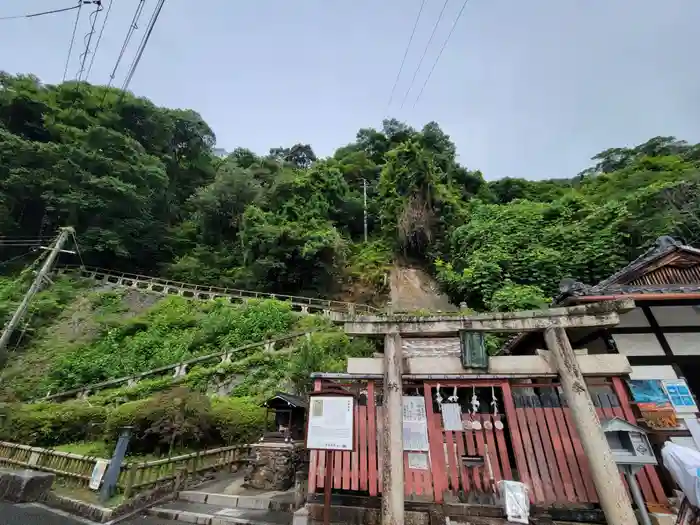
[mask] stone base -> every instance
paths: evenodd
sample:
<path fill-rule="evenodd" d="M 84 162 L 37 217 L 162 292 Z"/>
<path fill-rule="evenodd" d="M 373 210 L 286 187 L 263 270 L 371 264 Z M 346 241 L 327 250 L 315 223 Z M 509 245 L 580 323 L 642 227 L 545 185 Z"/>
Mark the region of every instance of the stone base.
<path fill-rule="evenodd" d="M 54 474 L 30 470 L 13 470 L 12 469 L 0 469 L 0 500 L 17 503 L 36 502 L 42 500 L 51 489 L 55 476 Z"/>
<path fill-rule="evenodd" d="M 301 467 L 305 449 L 303 443 L 271 443 L 252 444 L 254 458 L 245 477 L 245 486 L 252 488 L 264 490 L 286 491 L 294 485 L 296 471 Z"/>

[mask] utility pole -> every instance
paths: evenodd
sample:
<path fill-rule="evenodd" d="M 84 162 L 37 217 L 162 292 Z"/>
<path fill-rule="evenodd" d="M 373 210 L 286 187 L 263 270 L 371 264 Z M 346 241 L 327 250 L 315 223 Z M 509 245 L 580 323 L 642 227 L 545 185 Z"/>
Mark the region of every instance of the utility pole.
<path fill-rule="evenodd" d="M 0 352 L 4 351 L 8 344 L 11 336 L 24 315 L 32 298 L 39 290 L 50 271 L 63 246 L 70 235 L 74 233 L 73 227 L 63 227 L 55 241 L 50 248 L 50 252 L 46 260 L 37 274 L 34 281 L 10 320 L 7 324 L 0 338 Z"/>
<path fill-rule="evenodd" d="M 363 186 L 364 208 L 364 242 L 367 243 L 368 237 L 368 226 L 367 203 L 367 180 L 363 178 Z"/>

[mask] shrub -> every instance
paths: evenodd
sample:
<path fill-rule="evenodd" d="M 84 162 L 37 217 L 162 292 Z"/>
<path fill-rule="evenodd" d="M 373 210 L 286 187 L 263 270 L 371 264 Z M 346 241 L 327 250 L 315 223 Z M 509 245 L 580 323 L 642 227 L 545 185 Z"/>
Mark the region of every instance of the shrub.
<path fill-rule="evenodd" d="M 212 402 L 212 410 L 213 422 L 220 441 L 228 445 L 240 443 L 251 443 L 257 441 L 265 430 L 266 420 L 266 410 L 258 405 L 251 397 L 215 397 Z"/>
<path fill-rule="evenodd" d="M 56 404 L 45 403 L 24 405 L 20 404 L 6 405 L 0 410 L 4 415 L 0 433 L 3 440 L 44 447 L 51 447 L 64 443 L 88 440 L 101 433 L 107 418 L 107 409 L 90 405 L 83 401 L 71 401 L 66 403 Z"/>
<path fill-rule="evenodd" d="M 171 451 L 174 447 L 183 448 L 197 444 L 200 448 L 212 445 L 215 441 L 212 426 L 211 404 L 208 397 L 182 387 L 178 387 L 148 399 L 127 403 L 118 407 L 111 412 L 106 424 L 106 438 L 112 442 L 116 440 L 122 427 L 133 426 L 133 435 L 130 447 L 132 451 L 145 453 Z"/>

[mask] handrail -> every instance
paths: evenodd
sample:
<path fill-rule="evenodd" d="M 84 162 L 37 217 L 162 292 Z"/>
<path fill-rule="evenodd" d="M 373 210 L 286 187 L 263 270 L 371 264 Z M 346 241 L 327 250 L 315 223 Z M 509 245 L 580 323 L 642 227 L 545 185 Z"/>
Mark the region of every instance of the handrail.
<path fill-rule="evenodd" d="M 272 349 L 276 343 L 298 338 L 315 332 L 310 331 L 308 332 L 297 332 L 273 339 L 269 339 L 258 342 L 251 343 L 232 349 L 196 357 L 186 360 L 176 362 L 153 369 L 122 377 L 78 387 L 68 390 L 38 398 L 32 400 L 36 402 L 57 400 L 78 394 L 88 393 L 93 391 L 115 386 L 133 381 L 137 381 L 146 377 L 185 367 L 215 358 L 224 358 L 238 352 L 264 346 Z"/>
<path fill-rule="evenodd" d="M 116 272 L 103 268 L 74 265 L 65 265 L 60 268 L 99 274 L 112 277 L 146 281 L 164 286 L 173 286 L 195 292 L 206 293 L 224 294 L 232 297 L 253 298 L 267 298 L 288 301 L 301 306 L 310 306 L 316 308 L 347 312 L 358 312 L 363 311 L 369 313 L 375 312 L 379 314 L 381 310 L 373 306 L 334 300 L 255 291 L 195 284 L 126 272 Z"/>

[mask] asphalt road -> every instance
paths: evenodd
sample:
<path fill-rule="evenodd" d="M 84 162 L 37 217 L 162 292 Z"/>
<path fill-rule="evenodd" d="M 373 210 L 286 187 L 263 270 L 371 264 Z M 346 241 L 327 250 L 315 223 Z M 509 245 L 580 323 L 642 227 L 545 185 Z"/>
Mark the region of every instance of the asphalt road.
<path fill-rule="evenodd" d="M 17 505 L 0 502 L 0 525 L 84 525 L 90 522 L 73 518 L 59 514 L 40 506 L 28 505 Z M 124 525 L 174 525 L 180 522 L 149 517 L 137 517 L 120 523 Z"/>

